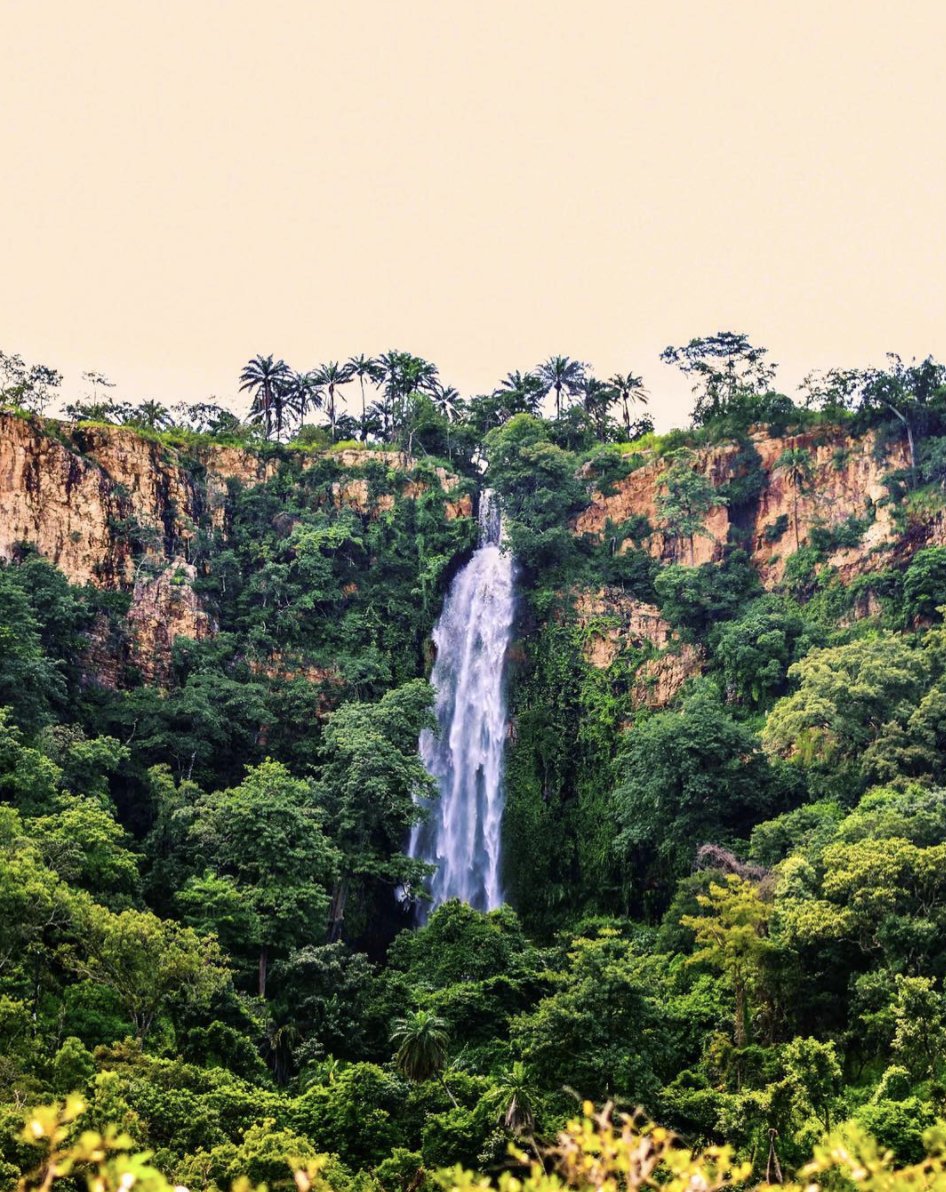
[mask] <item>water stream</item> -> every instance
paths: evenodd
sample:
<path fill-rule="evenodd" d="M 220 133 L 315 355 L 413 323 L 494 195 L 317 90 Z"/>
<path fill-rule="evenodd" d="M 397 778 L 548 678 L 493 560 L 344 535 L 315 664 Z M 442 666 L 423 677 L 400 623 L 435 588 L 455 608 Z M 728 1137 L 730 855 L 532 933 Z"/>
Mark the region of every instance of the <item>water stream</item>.
<path fill-rule="evenodd" d="M 504 688 L 504 661 L 512 629 L 514 610 L 513 559 L 501 546 L 501 524 L 498 508 L 487 490 L 481 495 L 479 520 L 480 534 L 478 549 L 453 581 L 433 635 L 437 655 L 431 678 L 436 691 L 435 711 L 440 733 L 424 731 L 419 742 L 421 757 L 441 792 L 426 823 L 414 826 L 409 847 L 410 856 L 435 863 L 438 868 L 430 880 L 431 909 L 454 897 L 484 911 L 501 906 L 500 837 L 504 799 L 503 759 L 507 722 Z"/>

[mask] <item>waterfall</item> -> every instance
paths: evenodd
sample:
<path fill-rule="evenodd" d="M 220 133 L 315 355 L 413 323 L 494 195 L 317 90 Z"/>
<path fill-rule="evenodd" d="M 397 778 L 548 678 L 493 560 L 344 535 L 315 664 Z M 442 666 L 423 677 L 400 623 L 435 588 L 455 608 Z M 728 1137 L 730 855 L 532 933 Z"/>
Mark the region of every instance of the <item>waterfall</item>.
<path fill-rule="evenodd" d="M 454 578 L 433 635 L 437 653 L 431 679 L 436 691 L 435 711 L 439 732 L 423 731 L 419 744 L 422 760 L 438 786 L 439 799 L 432 801 L 429 820 L 412 828 L 409 855 L 438 865 L 430 883 L 432 908 L 453 897 L 485 911 L 502 905 L 500 877 L 500 833 L 504 800 L 503 755 L 506 732 L 504 661 L 513 623 L 514 605 L 513 560 L 501 547 L 501 513 L 489 490 L 481 495 L 479 517 L 479 546 L 468 563 Z"/>

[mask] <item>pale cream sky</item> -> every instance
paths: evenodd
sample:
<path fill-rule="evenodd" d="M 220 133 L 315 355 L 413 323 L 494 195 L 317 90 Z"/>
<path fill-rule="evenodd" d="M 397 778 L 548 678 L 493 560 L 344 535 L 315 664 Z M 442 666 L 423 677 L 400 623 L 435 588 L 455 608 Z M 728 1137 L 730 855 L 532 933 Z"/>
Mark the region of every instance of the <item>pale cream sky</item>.
<path fill-rule="evenodd" d="M 946 3 L 905 2 L 536 0 L 269 0 L 0 0 L 2 146 L 0 348 L 62 368 L 75 395 L 83 368 L 105 371 L 128 399 L 232 399 L 241 364 L 256 352 L 275 352 L 302 369 L 331 358 L 398 347 L 426 356 L 463 392 L 487 391 L 503 373 L 560 352 L 589 361 L 600 375 L 630 368 L 645 374 L 660 427 L 685 420 L 689 391 L 656 356 L 665 345 L 724 328 L 747 332 L 782 364 L 780 380 L 790 390 L 810 367 L 873 363 L 887 350 L 946 357 Z"/>

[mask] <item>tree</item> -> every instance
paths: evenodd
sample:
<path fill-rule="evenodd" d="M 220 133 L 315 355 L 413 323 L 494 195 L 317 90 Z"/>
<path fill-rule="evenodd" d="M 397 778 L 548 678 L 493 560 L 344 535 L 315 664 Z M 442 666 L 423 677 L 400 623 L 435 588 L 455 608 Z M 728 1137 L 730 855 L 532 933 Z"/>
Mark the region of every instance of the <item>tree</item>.
<path fill-rule="evenodd" d="M 206 1004 L 229 980 L 222 953 L 214 937 L 201 937 L 193 930 L 143 911 L 129 909 L 115 915 L 86 898 L 76 901 L 74 914 L 77 942 L 67 955 L 68 964 L 79 974 L 112 990 L 134 1024 L 137 1037 L 142 1040 L 147 1037 L 159 1013 L 171 1003 L 178 1000 L 185 1004 Z"/>
<path fill-rule="evenodd" d="M 367 441 L 367 415 L 365 393 L 365 380 L 375 385 L 382 380 L 384 373 L 382 367 L 377 359 L 360 354 L 349 358 L 347 365 L 352 378 L 357 378 L 359 382 L 361 395 L 361 437 L 363 441 Z"/>
<path fill-rule="evenodd" d="M 325 393 L 324 401 L 328 414 L 333 443 L 336 438 L 336 424 L 337 418 L 336 395 L 339 388 L 349 383 L 352 378 L 352 370 L 348 364 L 341 364 L 337 361 L 331 361 L 318 367 L 314 373 L 313 382 L 315 393 Z"/>
<path fill-rule="evenodd" d="M 131 408 L 127 421 L 133 424 L 152 431 L 159 431 L 168 429 L 174 425 L 174 419 L 170 410 L 160 402 L 153 400 L 146 400 Z"/>
<path fill-rule="evenodd" d="M 943 994 L 935 989 L 932 978 L 898 974 L 896 980 L 896 999 L 893 1009 L 895 1025 L 893 1049 L 900 1062 L 904 1063 L 917 1079 L 935 1078 L 941 1073 L 946 1056 L 946 1006 Z"/>
<path fill-rule="evenodd" d="M 745 1047 L 750 1038 L 750 1015 L 764 982 L 765 960 L 773 946 L 766 936 L 766 928 L 771 912 L 771 905 L 763 901 L 755 884 L 734 874 L 728 874 L 723 883 L 712 883 L 707 894 L 696 896 L 703 914 L 683 917 L 680 923 L 694 931 L 697 949 L 687 961 L 692 964 L 705 963 L 721 971 L 729 983 L 734 995 L 734 1040 L 737 1047 Z"/>
<path fill-rule="evenodd" d="M 692 862 L 697 848 L 706 842 L 725 844 L 748 833 L 750 827 L 770 814 L 779 797 L 777 776 L 771 771 L 751 729 L 733 719 L 711 685 L 703 683 L 685 699 L 680 710 L 662 711 L 638 722 L 624 737 L 617 763 L 618 784 L 613 795 L 614 816 L 621 830 L 614 846 L 641 868 L 634 875 L 639 884 L 659 889 L 657 877 L 680 876 Z"/>
<path fill-rule="evenodd" d="M 435 409 L 441 416 L 449 421 L 457 420 L 460 410 L 460 393 L 454 386 L 445 386 L 437 379 L 432 384 L 429 391 L 431 400 Z"/>
<path fill-rule="evenodd" d="M 563 970 L 557 973 L 553 992 L 539 1001 L 533 1010 L 515 1018 L 510 1025 L 511 1038 L 533 1080 L 550 1090 L 573 1089 L 582 1098 L 627 1100 L 630 1104 L 642 1104 L 653 1094 L 656 1086 L 655 1066 L 659 1059 L 658 1025 L 664 1013 L 652 960 L 635 954 L 635 947 L 610 927 L 600 927 L 596 933 L 570 939 Z"/>
<path fill-rule="evenodd" d="M 318 786 L 320 797 L 328 811 L 332 837 L 342 855 L 332 901 L 330 938 L 340 938 L 352 885 L 378 881 L 392 888 L 417 886 L 429 870 L 424 864 L 406 857 L 402 851 L 408 829 L 422 814 L 419 801 L 432 795 L 432 782 L 417 754 L 417 741 L 422 729 L 433 725 L 432 690 L 424 680 L 415 680 L 386 693 L 376 704 L 349 702 L 334 711 L 325 728 Z"/>
<path fill-rule="evenodd" d="M 384 399 L 381 405 L 381 413 L 385 437 L 392 440 L 401 437 L 406 429 L 408 418 L 408 398 L 416 391 L 429 392 L 439 376 L 435 365 L 409 353 L 393 349 L 378 357 L 377 362 L 381 377 Z"/>
<path fill-rule="evenodd" d="M 797 1037 L 785 1045 L 782 1056 L 787 1078 L 795 1091 L 796 1109 L 816 1118 L 820 1132 L 830 1132 L 842 1084 L 842 1071 L 834 1042 L 821 1042 L 814 1038 Z"/>
<path fill-rule="evenodd" d="M 28 960 L 39 956 L 46 946 L 52 932 L 62 930 L 71 916 L 73 895 L 55 873 L 44 864 L 36 844 L 30 840 L 21 818 L 12 808 L 0 806 L 0 976 L 6 979 Z"/>
<path fill-rule="evenodd" d="M 292 372 L 283 386 L 285 402 L 287 406 L 301 422 L 310 409 L 321 410 L 323 403 L 323 395 L 317 383 L 315 372 Z"/>
<path fill-rule="evenodd" d="M 911 482 L 915 487 L 917 479 L 917 456 L 915 440 L 915 425 L 924 421 L 934 404 L 941 408 L 946 391 L 946 367 L 930 356 L 918 363 L 914 358 L 908 366 L 897 353 L 887 353 L 888 369 L 830 369 L 823 373 L 811 373 L 803 381 L 807 404 L 820 406 L 830 412 L 841 412 L 853 409 L 872 420 L 884 411 L 893 415 L 902 426 L 907 437 Z"/>
<path fill-rule="evenodd" d="M 61 667 L 45 653 L 40 633 L 40 626 L 28 596 L 14 568 L 0 561 L 0 706 L 10 706 L 12 718 L 26 731 L 35 731 L 50 718 L 51 705 L 62 702 L 67 694 Z"/>
<path fill-rule="evenodd" d="M 815 649 L 790 667 L 788 677 L 797 683 L 797 689 L 776 703 L 761 734 L 767 752 L 788 758 L 793 763 L 831 775 L 834 782 L 852 768 L 856 774 L 865 751 L 880 735 L 885 725 L 900 716 L 905 721 L 923 689 L 927 671 L 927 661 L 901 637 L 885 632 L 837 646 Z"/>
<path fill-rule="evenodd" d="M 584 488 L 577 476 L 577 458 L 550 441 L 548 424 L 527 414 L 518 414 L 488 434 L 486 446 L 489 463 L 486 480 L 500 495 L 511 547 L 521 566 L 529 571 L 558 567 L 573 557 L 576 549 L 575 537 L 568 527 L 568 519 L 583 507 L 587 499 Z"/>
<path fill-rule="evenodd" d="M 736 619 L 716 627 L 714 634 L 713 662 L 720 668 L 728 700 L 760 705 L 785 688 L 789 668 L 813 643 L 816 631 L 807 625 L 801 613 L 787 601 L 768 595 L 754 602 Z"/>
<path fill-rule="evenodd" d="M 728 412 L 735 404 L 739 394 L 760 394 L 767 389 L 775 375 L 776 367 L 766 361 L 767 349 L 753 346 L 745 334 L 721 331 L 711 336 L 696 338 L 683 346 L 669 346 L 659 355 L 662 361 L 676 366 L 686 375 L 695 379 L 693 391 L 698 397 L 692 414 L 694 425 L 703 425 Z"/>
<path fill-rule="evenodd" d="M 926 618 L 931 619 L 937 616 L 941 607 L 946 601 L 946 547 L 936 546 L 922 549 L 914 555 L 904 575 L 903 586 L 904 612 L 908 619 Z"/>
<path fill-rule="evenodd" d="M 799 536 L 798 499 L 800 493 L 806 491 L 812 477 L 812 462 L 810 452 L 800 447 L 792 447 L 783 451 L 777 459 L 775 467 L 782 472 L 792 490 L 794 532 L 796 551 L 800 548 Z"/>
<path fill-rule="evenodd" d="M 444 1022 L 430 1011 L 419 1009 L 395 1021 L 390 1041 L 396 1045 L 395 1062 L 399 1070 L 410 1080 L 417 1083 L 422 1083 L 436 1076 L 448 1094 L 455 1108 L 459 1105 L 442 1076 L 448 1053 L 448 1039 Z"/>
<path fill-rule="evenodd" d="M 27 366 L 19 354 L 9 355 L 0 350 L 0 405 L 18 406 L 40 415 L 44 414 L 52 396 L 52 391 L 58 388 L 62 380 L 62 374 L 54 369 L 42 364 Z"/>
<path fill-rule="evenodd" d="M 523 1062 L 517 1059 L 509 1068 L 503 1070 L 494 1081 L 486 1099 L 504 1127 L 515 1136 L 525 1135 L 535 1150 L 535 1143 L 532 1137 L 535 1125 L 535 1106 L 537 1091 Z"/>
<path fill-rule="evenodd" d="M 553 356 L 533 370 L 540 383 L 543 397 L 554 389 L 556 418 L 560 418 L 562 414 L 562 391 L 568 396 L 574 396 L 580 392 L 584 380 L 586 365 L 564 356 Z"/>
<path fill-rule="evenodd" d="M 137 894 L 140 884 L 138 858 L 127 846 L 126 834 L 114 817 L 98 800 L 78 795 L 64 795 L 58 799 L 54 814 L 37 817 L 29 822 L 29 834 L 37 843 L 44 862 L 70 884 L 87 890 L 103 901 L 120 904 Z"/>
<path fill-rule="evenodd" d="M 271 355 L 256 355 L 244 367 L 240 375 L 240 391 L 249 391 L 253 397 L 250 412 L 250 421 L 262 424 L 267 439 L 275 432 L 277 441 L 282 432 L 287 406 L 288 387 L 292 377 L 292 371 L 283 359 L 276 360 Z"/>
<path fill-rule="evenodd" d="M 602 381 L 588 374 L 582 379 L 581 396 L 583 408 L 594 426 L 598 437 L 603 440 L 608 437 L 609 418 L 610 410 L 619 399 L 619 391 L 609 382 Z"/>
<path fill-rule="evenodd" d="M 203 797 L 191 812 L 184 808 L 178 815 L 192 817 L 188 835 L 202 857 L 214 864 L 219 876 L 232 878 L 259 925 L 258 996 L 265 997 L 269 955 L 272 949 L 285 951 L 324 939 L 330 889 L 338 866 L 338 853 L 323 831 L 323 814 L 311 783 L 293 777 L 282 763 L 268 761 L 248 769 L 244 781 L 237 787 Z"/>
<path fill-rule="evenodd" d="M 622 374 L 617 372 L 608 379 L 611 386 L 616 392 L 622 404 L 622 419 L 626 435 L 629 439 L 631 435 L 631 427 L 630 408 L 633 404 L 644 405 L 648 404 L 649 396 L 642 377 L 632 372 Z"/>
<path fill-rule="evenodd" d="M 500 400 L 501 420 L 505 421 L 517 413 L 527 413 L 535 416 L 539 413 L 542 399 L 547 391 L 543 387 L 543 381 L 533 370 L 525 373 L 518 370 L 508 373 L 494 390 L 492 396 Z"/>
<path fill-rule="evenodd" d="M 665 565 L 657 571 L 653 581 L 655 595 L 663 616 L 686 637 L 701 640 L 722 623 L 732 618 L 749 600 L 760 592 L 761 586 L 758 573 L 744 550 L 728 549 L 720 563 L 705 563 L 698 567 L 675 564 Z"/>
<path fill-rule="evenodd" d="M 180 426 L 190 429 L 197 433 L 218 437 L 238 434 L 241 426 L 240 421 L 232 412 L 214 401 L 193 403 L 183 402 L 173 406 L 173 413 Z"/>
<path fill-rule="evenodd" d="M 101 400 L 99 390 L 107 390 L 115 387 L 115 383 L 111 381 L 103 374 L 93 370 L 82 372 L 82 378 L 91 388 L 91 394 L 88 396 L 93 404 L 98 404 Z"/>
<path fill-rule="evenodd" d="M 726 498 L 715 490 L 710 480 L 695 468 L 696 461 L 693 453 L 686 449 L 680 449 L 667 457 L 669 465 L 659 481 L 662 491 L 656 502 L 657 515 L 664 521 L 671 536 L 679 540 L 688 539 L 690 544 L 690 561 L 693 566 L 695 559 L 695 538 L 696 534 L 711 537 L 705 526 L 705 519 L 712 507 L 727 504 Z"/>

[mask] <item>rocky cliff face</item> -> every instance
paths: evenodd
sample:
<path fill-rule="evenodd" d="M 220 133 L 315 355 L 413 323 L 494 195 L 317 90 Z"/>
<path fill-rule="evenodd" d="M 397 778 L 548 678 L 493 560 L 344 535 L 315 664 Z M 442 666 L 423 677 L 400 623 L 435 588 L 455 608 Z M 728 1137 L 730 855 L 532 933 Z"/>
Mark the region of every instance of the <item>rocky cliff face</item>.
<path fill-rule="evenodd" d="M 195 590 L 190 548 L 199 529 L 226 532 L 231 481 L 251 487 L 273 476 L 279 463 L 242 448 L 208 444 L 182 453 L 123 427 L 72 426 L 0 413 L 0 557 L 12 557 L 22 544 L 29 544 L 61 569 L 71 582 L 124 591 L 131 599 L 122 648 L 118 652 L 103 623 L 90 637 L 90 667 L 101 682 L 118 683 L 123 665 L 133 666 L 146 681 L 167 682 L 172 644 L 180 636 L 201 640 L 217 631 Z M 646 519 L 650 529 L 642 546 L 661 560 L 701 563 L 719 559 L 728 540 L 745 545 L 767 589 L 780 583 L 791 554 L 811 541 L 815 530 L 831 530 L 854 518 L 859 525 L 855 544 L 834 548 L 826 560 L 845 581 L 903 560 L 922 545 L 946 543 L 946 514 L 932 509 L 904 532 L 884 477 L 908 466 L 905 443 L 882 443 L 872 434 L 853 439 L 840 430 L 820 428 L 784 438 L 755 433 L 749 446 L 723 445 L 694 451 L 691 464 L 723 494 L 742 484 L 742 498 L 714 505 L 693 541 L 676 539 L 657 512 L 668 462 L 658 457 L 646 459 L 606 494 L 597 492 L 572 526 L 576 533 L 605 537 L 629 518 Z M 589 664 L 604 669 L 629 648 L 644 652 L 634 689 L 635 703 L 665 704 L 700 666 L 698 653 L 676 640 L 656 609 L 608 589 L 580 596 L 577 611 Z M 365 466 L 378 461 L 402 476 L 401 497 L 417 498 L 425 486 L 409 477 L 415 462 L 402 455 L 357 449 L 332 453 L 338 470 L 330 499 L 372 517 L 396 502 L 390 491 L 373 497 Z M 445 517 L 471 516 L 471 497 L 457 494 L 458 480 L 441 469 L 435 479 L 445 494 Z M 793 470 L 785 461 L 786 452 L 802 453 L 806 466 Z M 319 463 L 325 455 L 301 456 L 303 468 Z"/>
<path fill-rule="evenodd" d="M 834 529 L 852 517 L 869 523 L 857 547 L 837 550 L 828 560 L 846 578 L 888 565 L 901 543 L 884 477 L 909 466 L 905 442 L 881 445 L 872 433 L 853 440 L 839 430 L 819 429 L 777 439 L 760 433 L 752 436 L 750 453 L 733 444 L 694 451 L 693 468 L 708 478 L 716 489 L 723 491 L 752 467 L 762 478 L 758 493 L 746 503 L 717 504 L 706 514 L 703 530 L 690 541 L 673 539 L 657 511 L 667 465 L 663 459 L 649 460 L 616 485 L 612 496 L 597 494 L 575 522 L 575 532 L 604 536 L 609 520 L 614 526 L 634 516 L 645 517 L 653 528 L 644 545 L 656 557 L 698 565 L 718 558 L 733 529 L 738 540 L 745 541 L 765 586 L 771 588 L 781 580 L 789 555 L 809 541 L 814 529 Z M 805 454 L 805 468 L 796 473 L 781 460 L 789 450 Z"/>
<path fill-rule="evenodd" d="M 660 458 L 648 459 L 604 495 L 599 491 L 575 521 L 574 532 L 605 538 L 629 518 L 646 519 L 651 531 L 639 540 L 645 550 L 664 561 L 698 565 L 719 559 L 727 542 L 745 547 L 767 590 L 781 583 L 790 557 L 820 534 L 821 566 L 834 570 L 843 583 L 904 563 L 922 546 L 946 544 L 946 516 L 938 499 L 904 517 L 904 509 L 893 501 L 885 479 L 893 472 L 907 472 L 909 460 L 905 441 L 882 442 L 872 433 L 855 439 L 836 429 L 819 429 L 781 438 L 758 433 L 747 446 L 723 445 L 692 452 L 692 466 L 722 494 L 733 493 L 734 499 L 712 506 L 693 540 L 675 538 L 658 513 L 668 463 Z M 588 664 L 605 670 L 628 651 L 645 658 L 635 666 L 631 695 L 634 705 L 665 706 L 704 665 L 700 650 L 676 638 L 656 607 L 636 601 L 617 588 L 580 593 L 574 608 Z M 850 619 L 873 616 L 880 610 L 877 599 L 868 587 L 856 598 Z M 626 539 L 617 550 L 627 550 L 633 544 Z M 793 468 L 788 453 L 803 463 Z M 836 533 L 847 522 L 847 534 Z"/>
<path fill-rule="evenodd" d="M 24 418 L 0 412 L 0 558 L 10 558 L 26 543 L 57 566 L 73 584 L 90 584 L 130 594 L 126 661 L 147 681 L 163 683 L 168 675 L 171 645 L 178 635 L 199 640 L 213 634 L 217 628 L 192 587 L 197 574 L 188 559 L 190 545 L 200 528 L 225 531 L 230 481 L 251 487 L 274 475 L 278 463 L 244 449 L 219 445 L 201 446 L 183 454 L 127 428 L 80 426 Z M 387 468 L 405 472 L 402 495 L 415 498 L 424 487 L 407 478 L 414 462 L 401 455 L 353 449 L 333 454 L 341 475 L 333 490 L 335 501 L 372 516 L 393 505 L 395 498 L 388 493 L 371 502 L 367 480 L 357 474 L 369 461 L 381 459 Z M 119 667 L 113 644 L 105 642 L 101 625 L 90 643 L 90 664 L 100 682 L 118 683 Z M 446 517 L 471 516 L 472 501 L 462 494 L 445 502 Z M 451 493 L 459 481 L 442 470 L 436 476 L 445 493 Z M 303 468 L 315 465 L 323 456 L 303 456 Z"/>

